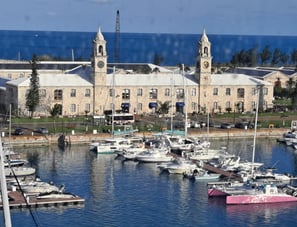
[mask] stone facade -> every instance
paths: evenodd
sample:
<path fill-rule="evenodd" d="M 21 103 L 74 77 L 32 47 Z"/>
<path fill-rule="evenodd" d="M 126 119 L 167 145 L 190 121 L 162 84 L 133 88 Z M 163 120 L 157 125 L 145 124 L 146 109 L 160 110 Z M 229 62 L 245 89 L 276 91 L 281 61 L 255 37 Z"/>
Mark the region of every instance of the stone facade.
<path fill-rule="evenodd" d="M 39 70 L 41 102 L 35 114 L 39 116 L 48 116 L 51 108 L 57 104 L 61 106 L 62 110 L 60 114 L 66 116 L 90 114 L 95 115 L 103 115 L 105 111 L 113 109 L 136 114 L 153 113 L 157 110 L 160 103 L 169 102 L 171 107 L 170 112 L 176 113 L 211 112 L 216 113 L 230 111 L 251 111 L 255 109 L 259 93 L 259 106 L 263 109 L 272 107 L 273 95 L 273 81 L 279 77 L 275 76 L 269 81 L 261 80 L 244 74 L 234 73 L 212 74 L 212 67 L 211 44 L 204 30 L 198 43 L 196 63 L 193 70 L 185 72 L 183 67 L 174 67 L 168 68 L 150 64 L 145 64 L 147 71 L 142 73 L 123 64 L 108 64 L 108 54 L 106 50 L 106 42 L 100 28 L 93 42 L 93 56 L 90 62 L 85 62 L 71 70 L 60 72 L 55 71 L 47 72 Z M 1 105 L 7 107 L 10 103 L 16 113 L 27 115 L 28 113 L 25 107 L 25 97 L 30 85 L 30 80 L 27 74 L 6 83 L 5 92 L 1 92 L 2 98 Z"/>

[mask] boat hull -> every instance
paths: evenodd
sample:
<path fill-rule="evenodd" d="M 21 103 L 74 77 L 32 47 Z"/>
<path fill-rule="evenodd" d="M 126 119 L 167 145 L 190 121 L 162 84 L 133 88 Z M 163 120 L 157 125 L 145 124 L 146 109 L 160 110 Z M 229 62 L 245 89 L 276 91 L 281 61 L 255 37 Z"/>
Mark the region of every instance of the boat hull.
<path fill-rule="evenodd" d="M 297 202 L 297 197 L 285 194 L 280 194 L 282 195 L 235 195 L 227 196 L 226 199 L 226 204 L 229 205 L 252 204 L 256 204 L 275 203 L 293 202 Z"/>

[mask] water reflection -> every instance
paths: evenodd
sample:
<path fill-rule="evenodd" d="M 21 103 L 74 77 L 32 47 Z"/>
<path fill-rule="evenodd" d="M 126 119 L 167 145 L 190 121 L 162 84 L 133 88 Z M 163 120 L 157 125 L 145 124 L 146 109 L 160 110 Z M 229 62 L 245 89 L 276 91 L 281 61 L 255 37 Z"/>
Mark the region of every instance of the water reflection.
<path fill-rule="evenodd" d="M 38 175 L 45 181 L 52 181 L 57 184 L 65 184 L 67 190 L 86 199 L 84 208 L 74 209 L 62 209 L 61 213 L 48 210 L 38 210 L 38 214 L 43 221 L 58 220 L 59 224 L 54 226 L 177 226 L 211 226 L 236 226 L 245 224 L 251 226 L 261 223 L 274 224 L 282 220 L 288 223 L 289 216 L 297 212 L 296 204 L 253 206 L 226 206 L 224 200 L 207 198 L 206 182 L 200 182 L 190 181 L 182 176 L 163 173 L 153 163 L 140 163 L 132 161 L 123 161 L 114 155 L 99 155 L 88 151 L 88 145 L 76 145 L 64 150 L 60 150 L 56 146 L 46 147 L 34 147 L 14 148 L 29 160 L 30 165 L 37 168 Z M 297 162 L 295 153 L 286 147 L 278 144 L 273 140 L 264 139 L 257 141 L 255 161 L 264 161 L 266 166 L 271 166 L 275 164 L 279 172 L 284 171 L 296 175 Z M 242 140 L 212 141 L 212 148 L 219 148 L 227 145 L 228 152 L 241 155 L 242 160 L 251 160 L 253 140 L 249 139 Z M 30 226 L 23 223 L 22 213 L 15 212 L 16 226 Z M 60 213 L 62 217 L 57 217 Z M 80 219 L 75 218 L 80 215 Z"/>

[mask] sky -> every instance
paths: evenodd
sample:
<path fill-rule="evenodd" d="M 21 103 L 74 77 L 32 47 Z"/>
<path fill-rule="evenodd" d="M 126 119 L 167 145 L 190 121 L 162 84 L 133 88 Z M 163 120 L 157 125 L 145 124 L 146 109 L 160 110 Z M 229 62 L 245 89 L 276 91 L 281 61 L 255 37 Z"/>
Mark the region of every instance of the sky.
<path fill-rule="evenodd" d="M 295 26 L 297 8 L 297 0 L 4 0 L 1 2 L 0 15 L 0 30 L 60 31 L 69 31 L 96 32 L 99 26 L 103 32 L 114 32 L 116 29 L 116 13 L 118 9 L 120 13 L 120 32 L 145 33 L 201 34 L 204 28 L 208 34 L 262 35 L 290 35 L 297 36 L 297 30 Z"/>

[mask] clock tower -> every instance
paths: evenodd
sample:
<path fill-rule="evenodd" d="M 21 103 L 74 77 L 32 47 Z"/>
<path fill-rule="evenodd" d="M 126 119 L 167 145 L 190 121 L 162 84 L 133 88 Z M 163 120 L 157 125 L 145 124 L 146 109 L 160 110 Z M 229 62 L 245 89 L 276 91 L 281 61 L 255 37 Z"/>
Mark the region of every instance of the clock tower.
<path fill-rule="evenodd" d="M 107 60 L 106 45 L 106 41 L 103 36 L 100 27 L 99 27 L 95 40 L 93 40 L 93 60 L 92 65 L 93 63 L 94 77 L 94 86 L 106 86 L 107 65 Z"/>
<path fill-rule="evenodd" d="M 205 29 L 204 30 L 202 36 L 198 44 L 198 50 L 196 64 L 196 80 L 197 78 L 199 84 L 202 85 L 209 85 L 211 82 L 211 66 L 212 61 L 211 50 L 211 43 L 210 43 L 206 34 Z"/>
<path fill-rule="evenodd" d="M 107 94 L 107 59 L 106 46 L 106 42 L 102 34 L 100 27 L 99 28 L 96 37 L 93 41 L 93 55 L 92 59 L 93 79 L 93 115 L 102 114 L 105 108 L 102 104 L 102 100 L 107 98 Z"/>

